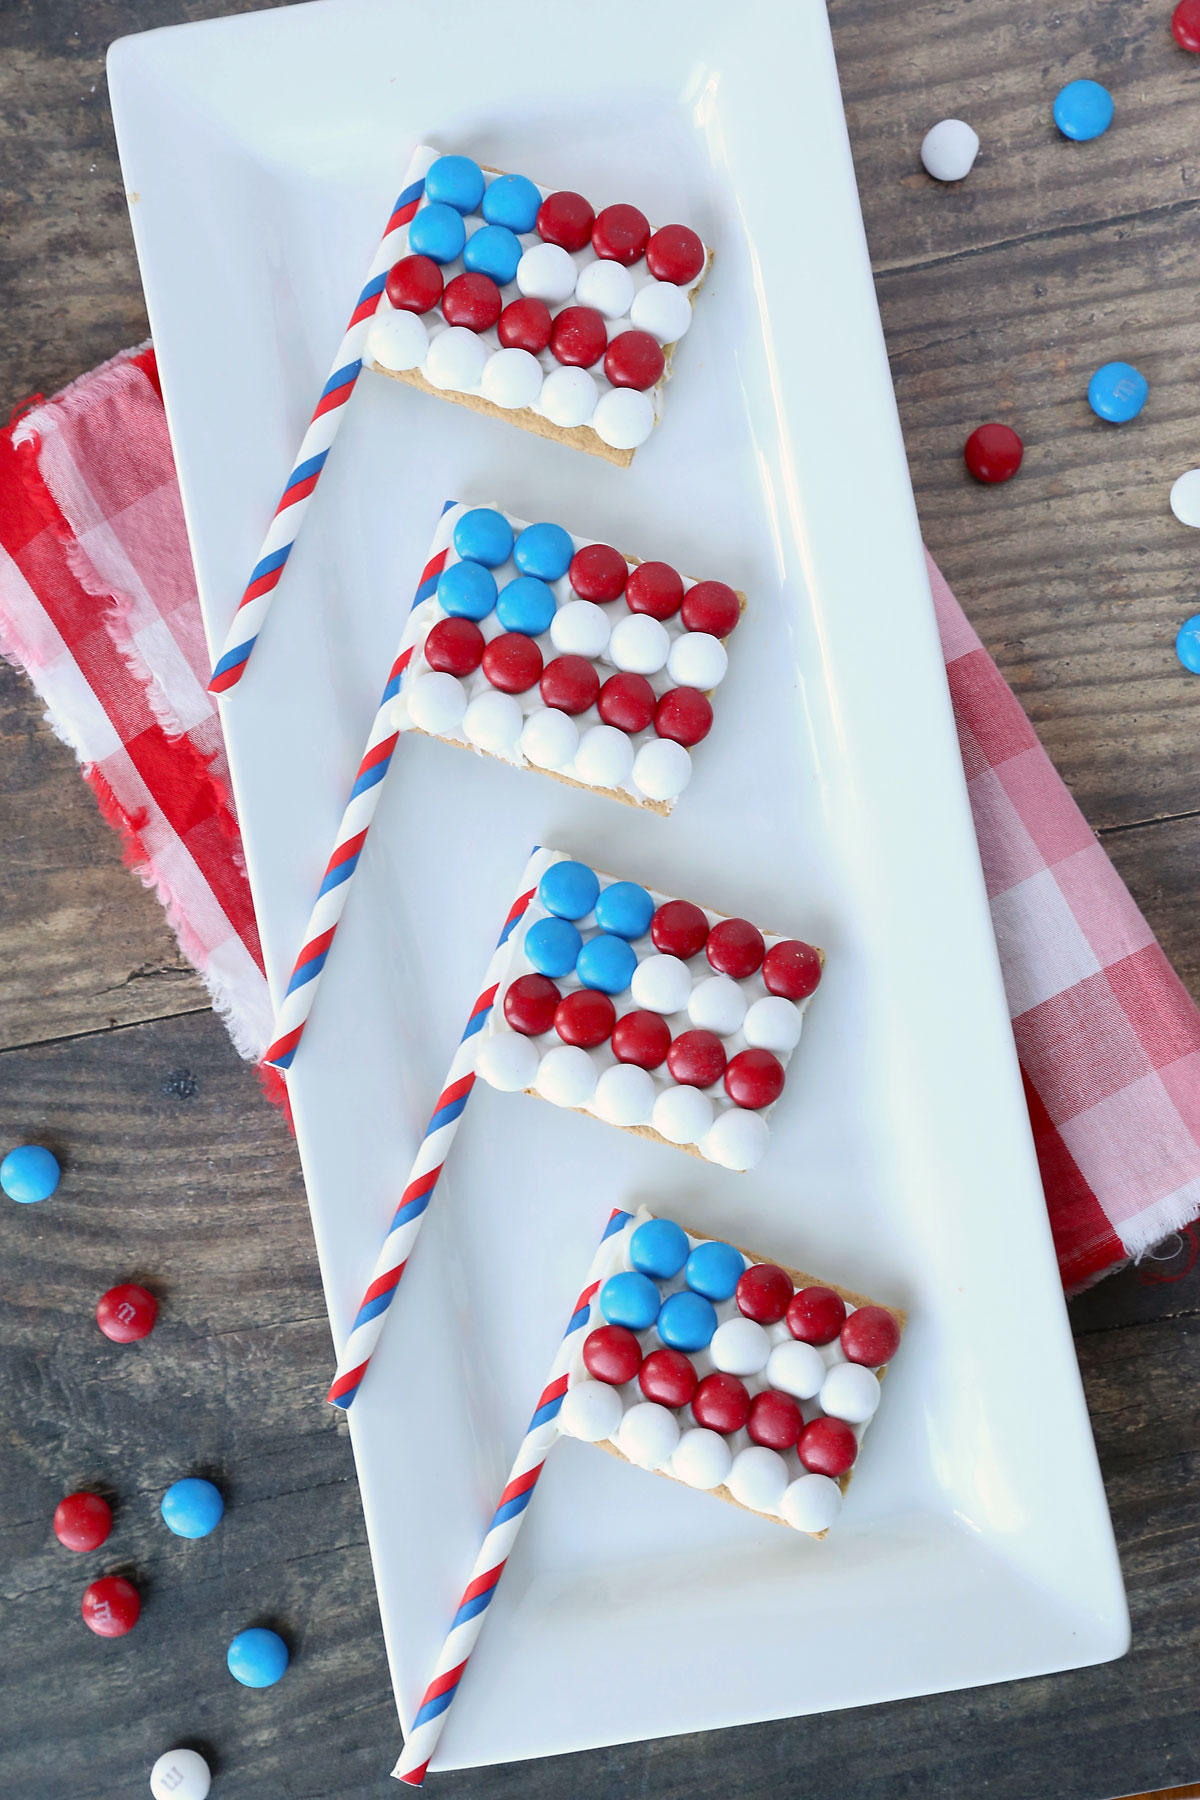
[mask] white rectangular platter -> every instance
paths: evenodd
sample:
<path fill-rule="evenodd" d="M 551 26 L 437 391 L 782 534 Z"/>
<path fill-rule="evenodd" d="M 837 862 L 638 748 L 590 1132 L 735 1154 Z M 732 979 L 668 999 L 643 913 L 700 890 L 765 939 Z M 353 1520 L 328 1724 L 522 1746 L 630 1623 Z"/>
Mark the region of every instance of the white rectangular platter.
<path fill-rule="evenodd" d="M 608 1209 L 641 1202 L 909 1309 L 911 1324 L 841 1521 L 815 1544 L 567 1443 L 552 1458 L 447 1727 L 439 1766 L 464 1766 L 853 1705 L 1076 1666 L 1122 1653 L 1128 1620 L 1028 1131 L 864 242 L 827 23 L 821 0 L 768 0 L 747 12 L 713 0 L 611 0 L 602 13 L 531 0 L 514 22 L 473 0 L 450 7 L 330 0 L 124 40 L 109 61 L 114 111 L 211 644 L 221 641 L 413 145 L 422 141 L 696 226 L 717 256 L 677 359 L 664 423 L 626 472 L 382 379 L 363 376 L 247 676 L 223 711 L 272 987 L 284 986 L 439 507 L 448 496 L 487 501 L 722 578 L 750 595 L 713 734 L 669 822 L 423 738 L 402 741 L 290 1087 L 334 1334 L 341 1341 L 530 845 L 558 844 L 637 880 L 820 942 L 829 959 L 762 1166 L 739 1176 L 530 1099 L 477 1092 L 351 1424 L 401 1720 L 411 1715 Z M 751 1648 L 731 1664 L 716 1647 L 748 1636 Z"/>

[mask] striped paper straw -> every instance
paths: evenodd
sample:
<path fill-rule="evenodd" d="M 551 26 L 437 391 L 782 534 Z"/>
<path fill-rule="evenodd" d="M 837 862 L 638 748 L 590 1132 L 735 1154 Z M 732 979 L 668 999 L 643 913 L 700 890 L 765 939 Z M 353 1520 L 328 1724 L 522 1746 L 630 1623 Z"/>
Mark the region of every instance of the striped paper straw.
<path fill-rule="evenodd" d="M 426 1130 L 337 1366 L 335 1379 L 327 1396 L 330 1403 L 349 1409 L 359 1390 L 475 1082 L 477 1038 L 488 1017 L 508 963 L 508 940 L 532 900 L 541 872 L 556 853 L 535 849 L 525 869 L 518 895 L 509 912 L 490 963 L 482 992 L 475 1002 Z"/>
<path fill-rule="evenodd" d="M 263 1060 L 283 1070 L 290 1067 L 314 1003 L 319 981 L 350 891 L 350 883 L 358 865 L 399 735 L 393 721 L 394 705 L 403 674 L 413 654 L 414 645 L 402 638 L 387 680 L 323 876 L 296 961 L 274 1023 L 274 1035 Z M 445 518 L 455 503 L 447 501 L 432 556 L 424 569 L 412 604 L 414 609 L 434 592 L 446 560 L 453 523 Z"/>
<path fill-rule="evenodd" d="M 226 636 L 223 651 L 213 671 L 208 690 L 216 695 L 230 691 L 243 675 L 359 375 L 368 332 L 383 292 L 388 271 L 401 253 L 397 235 L 412 219 L 424 190 L 424 177 L 406 186 L 393 206 L 382 238 L 289 475 L 254 568 Z"/>
<path fill-rule="evenodd" d="M 627 1211 L 613 1210 L 543 1390 L 507 1480 L 430 1680 L 392 1775 L 411 1786 L 422 1785 L 445 1723 L 447 1711 L 459 1688 L 471 1652 L 478 1637 L 550 1449 L 560 1434 L 558 1419 L 580 1331 L 584 1328 L 607 1256 L 607 1241 L 626 1226 L 632 1216 Z"/>

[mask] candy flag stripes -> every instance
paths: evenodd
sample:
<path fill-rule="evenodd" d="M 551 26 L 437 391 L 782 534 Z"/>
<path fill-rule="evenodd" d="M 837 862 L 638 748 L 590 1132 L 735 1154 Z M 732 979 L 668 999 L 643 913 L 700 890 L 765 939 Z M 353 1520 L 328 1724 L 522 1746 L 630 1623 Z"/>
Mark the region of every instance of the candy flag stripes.
<path fill-rule="evenodd" d="M 561 1344 L 508 1477 L 431 1677 L 392 1775 L 411 1786 L 421 1786 L 445 1723 L 447 1711 L 457 1692 L 547 1456 L 560 1433 L 558 1418 L 580 1332 L 586 1327 L 604 1263 L 607 1241 L 629 1223 L 629 1213 L 614 1209 L 607 1224 L 583 1290 L 576 1303 Z"/>
<path fill-rule="evenodd" d="M 350 883 L 359 862 L 399 735 L 393 723 L 394 702 L 414 646 L 402 645 L 393 662 L 307 926 L 304 939 L 276 1017 L 273 1038 L 263 1060 L 282 1069 L 290 1068 L 315 999 L 318 984 L 349 894 Z M 416 607 L 433 593 L 446 559 L 446 548 L 436 545 L 424 569 L 412 605 Z M 448 501 L 442 515 L 454 505 Z"/>
<path fill-rule="evenodd" d="M 474 1083 L 478 1035 L 490 1012 L 507 959 L 507 941 L 529 905 L 546 858 L 545 851 L 534 850 L 494 951 L 481 994 L 476 1000 L 422 1140 L 339 1361 L 336 1375 L 327 1397 L 330 1403 L 349 1409 L 357 1395 L 459 1125 Z"/>
<path fill-rule="evenodd" d="M 228 632 L 209 684 L 214 694 L 227 693 L 240 681 L 267 613 L 360 372 L 367 336 L 384 290 L 388 270 L 401 254 L 400 236 L 416 212 L 425 187 L 423 177 L 408 185 L 395 202 L 371 266 L 289 475 L 259 555 Z"/>

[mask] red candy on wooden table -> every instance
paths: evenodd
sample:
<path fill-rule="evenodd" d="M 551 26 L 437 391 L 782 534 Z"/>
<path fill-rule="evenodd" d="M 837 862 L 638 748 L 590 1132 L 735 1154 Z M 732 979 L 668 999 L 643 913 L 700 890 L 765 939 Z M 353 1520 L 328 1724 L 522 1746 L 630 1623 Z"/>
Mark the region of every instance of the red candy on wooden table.
<path fill-rule="evenodd" d="M 546 705 L 574 715 L 584 712 L 596 703 L 600 688 L 599 676 L 592 663 L 581 655 L 567 654 L 555 658 L 547 665 L 541 677 L 540 688 L 542 698 Z"/>
<path fill-rule="evenodd" d="M 488 642 L 482 654 L 482 670 L 489 683 L 501 692 L 515 695 L 526 692 L 537 684 L 543 671 L 543 655 L 535 641 L 527 635 L 516 632 L 505 632 Z"/>
<path fill-rule="evenodd" d="M 88 1586 L 83 1595 L 81 1610 L 84 1622 L 95 1634 L 110 1638 L 122 1636 L 132 1630 L 140 1615 L 141 1605 L 140 1597 L 135 1587 L 123 1577 L 111 1576 L 99 1579 Z"/>
<path fill-rule="evenodd" d="M 111 1509 L 106 1501 L 98 1494 L 82 1491 L 68 1495 L 58 1503 L 53 1516 L 53 1529 L 58 1541 L 70 1550 L 81 1553 L 92 1551 L 104 1543 L 110 1534 L 112 1523 Z"/>
<path fill-rule="evenodd" d="M 879 1306 L 865 1306 L 858 1309 L 847 1318 L 840 1332 L 841 1347 L 849 1361 L 874 1368 L 888 1361 L 895 1353 L 900 1341 L 899 1326 L 891 1313 Z"/>
<path fill-rule="evenodd" d="M 750 1397 L 744 1384 L 735 1376 L 722 1372 L 713 1372 L 700 1380 L 691 1403 L 693 1415 L 699 1425 L 726 1435 L 742 1429 L 746 1425 L 750 1410 Z"/>
<path fill-rule="evenodd" d="M 717 973 L 727 975 L 735 979 L 742 979 L 756 972 L 764 961 L 765 944 L 761 932 L 747 920 L 734 918 L 721 920 L 709 932 L 705 947 L 709 963 Z"/>
<path fill-rule="evenodd" d="M 642 1361 L 641 1349 L 636 1335 L 626 1327 L 617 1325 L 604 1325 L 593 1330 L 585 1340 L 582 1353 L 585 1369 L 596 1379 L 614 1385 L 619 1385 L 631 1380 L 638 1374 Z"/>
<path fill-rule="evenodd" d="M 591 244 L 597 256 L 631 268 L 645 254 L 650 236 L 649 222 L 638 208 L 625 204 L 615 204 L 605 208 L 596 216 L 591 232 Z"/>
<path fill-rule="evenodd" d="M 686 591 L 682 603 L 682 621 L 688 630 L 708 633 L 719 638 L 727 637 L 738 624 L 740 617 L 740 603 L 736 592 L 725 584 L 717 581 L 701 581 Z"/>
<path fill-rule="evenodd" d="M 588 201 L 578 194 L 567 189 L 550 194 L 542 203 L 536 218 L 536 230 L 543 241 L 558 245 L 570 252 L 582 250 L 589 241 L 595 217 L 594 211 Z"/>
<path fill-rule="evenodd" d="M 112 1342 L 125 1343 L 137 1341 L 147 1336 L 153 1329 L 157 1314 L 157 1300 L 146 1290 L 137 1284 L 121 1284 L 107 1291 L 101 1298 L 97 1306 L 97 1321 L 101 1330 Z"/>
<path fill-rule="evenodd" d="M 601 1045 L 611 1036 L 616 1019 L 615 1005 L 608 995 L 597 990 L 583 988 L 564 996 L 556 1009 L 553 1022 L 558 1035 L 565 1043 L 587 1049 Z"/>
<path fill-rule="evenodd" d="M 702 909 L 693 903 L 683 900 L 672 900 L 663 903 L 652 916 L 650 931 L 653 944 L 660 952 L 686 960 L 698 954 L 704 948 L 709 932 L 708 920 Z"/>
<path fill-rule="evenodd" d="M 400 259 L 390 270 L 385 281 L 385 293 L 394 308 L 421 314 L 433 308 L 442 297 L 444 279 L 439 265 L 430 258 L 422 255 L 411 255 Z"/>
<path fill-rule="evenodd" d="M 618 1061 L 637 1065 L 648 1070 L 660 1067 L 666 1058 L 671 1045 L 670 1029 L 661 1015 L 645 1010 L 636 1010 L 625 1014 L 618 1020 L 612 1034 L 612 1049 Z"/>
<path fill-rule="evenodd" d="M 497 332 L 501 345 L 506 348 L 520 348 L 536 356 L 549 346 L 553 322 L 549 309 L 542 300 L 531 297 L 522 297 L 505 306 L 498 319 Z"/>
<path fill-rule="evenodd" d="M 650 237 L 645 253 L 648 267 L 656 280 L 684 286 L 693 280 L 704 266 L 705 254 L 703 242 L 695 232 L 682 224 L 671 224 L 660 228 Z"/>
<path fill-rule="evenodd" d="M 770 1051 L 760 1048 L 748 1048 L 737 1053 L 729 1062 L 724 1075 L 725 1088 L 730 1097 L 739 1107 L 756 1110 L 773 1104 L 783 1090 L 785 1078 L 782 1066 Z"/>
<path fill-rule="evenodd" d="M 803 1418 L 800 1407 L 792 1397 L 774 1390 L 765 1390 L 754 1397 L 751 1403 L 746 1430 L 755 1444 L 780 1451 L 792 1448 L 798 1441 L 803 1425 Z"/>
<path fill-rule="evenodd" d="M 1179 0 L 1172 17 L 1172 32 L 1179 46 L 1190 53 L 1200 54 L 1200 0 Z"/>
<path fill-rule="evenodd" d="M 821 1285 L 813 1285 L 797 1291 L 787 1308 L 786 1320 L 789 1331 L 795 1339 L 819 1347 L 831 1342 L 837 1337 L 846 1319 L 846 1305 L 835 1290 Z"/>
<path fill-rule="evenodd" d="M 713 710 L 708 698 L 697 689 L 684 687 L 667 690 L 658 703 L 654 718 L 654 726 L 657 735 L 690 747 L 702 742 L 712 728 Z"/>
<path fill-rule="evenodd" d="M 626 588 L 626 600 L 631 612 L 647 614 L 661 621 L 665 621 L 679 611 L 684 595 L 682 579 L 674 568 L 662 561 L 648 561 L 638 565 L 630 572 Z"/>
<path fill-rule="evenodd" d="M 624 557 L 612 546 L 596 543 L 582 547 L 576 552 L 569 566 L 568 575 L 571 587 L 580 598 L 597 603 L 609 602 L 619 597 L 625 588 L 629 569 Z"/>
<path fill-rule="evenodd" d="M 854 1464 L 858 1451 L 858 1443 L 852 1428 L 842 1421 L 824 1415 L 811 1421 L 801 1432 L 797 1448 L 798 1458 L 806 1470 L 835 1478 L 845 1473 Z"/>
<path fill-rule="evenodd" d="M 667 1058 L 667 1066 L 673 1078 L 680 1084 L 704 1088 L 720 1080 L 726 1068 L 726 1053 L 721 1039 L 713 1032 L 702 1029 L 685 1031 L 672 1042 Z"/>
<path fill-rule="evenodd" d="M 604 358 L 604 372 L 613 387 L 643 390 L 652 388 L 662 375 L 665 367 L 664 354 L 656 339 L 648 332 L 631 329 L 620 333 L 609 342 Z"/>
<path fill-rule="evenodd" d="M 799 940 L 784 940 L 772 946 L 763 959 L 762 969 L 764 984 L 771 995 L 798 1001 L 808 997 L 818 987 L 822 972 L 821 958 L 815 948 Z"/>
<path fill-rule="evenodd" d="M 606 325 L 603 316 L 593 308 L 575 305 L 566 307 L 554 318 L 550 340 L 550 348 L 557 361 L 563 365 L 590 368 L 604 355 L 608 341 Z"/>
<path fill-rule="evenodd" d="M 424 649 L 425 659 L 431 669 L 460 677 L 471 673 L 480 666 L 484 654 L 485 642 L 482 632 L 474 621 L 463 617 L 453 616 L 441 620 L 432 627 L 425 640 Z"/>
<path fill-rule="evenodd" d="M 465 271 L 454 277 L 447 285 L 442 298 L 442 312 L 448 323 L 481 332 L 496 324 L 500 316 L 503 304 L 499 288 L 493 279 L 482 272 Z"/>
<path fill-rule="evenodd" d="M 778 1265 L 764 1264 L 751 1264 L 739 1278 L 735 1291 L 736 1304 L 743 1315 L 762 1325 L 773 1324 L 784 1318 L 794 1294 L 792 1282 L 784 1270 Z"/>
<path fill-rule="evenodd" d="M 697 1389 L 699 1378 L 691 1361 L 683 1352 L 669 1348 L 661 1348 L 653 1351 L 646 1357 L 639 1372 L 639 1386 L 647 1399 L 672 1408 L 682 1407 L 691 1401 Z"/>
<path fill-rule="evenodd" d="M 600 689 L 597 705 L 602 721 L 628 733 L 635 733 L 647 728 L 655 717 L 658 701 L 653 688 L 644 675 L 626 671 L 611 676 Z"/>
<path fill-rule="evenodd" d="M 549 977 L 534 972 L 519 977 L 511 983 L 505 994 L 503 1009 L 506 1021 L 513 1030 L 525 1036 L 537 1036 L 553 1028 L 557 1008 L 561 998 L 559 989 Z"/>
<path fill-rule="evenodd" d="M 1002 483 L 1010 479 L 1019 469 L 1023 455 L 1023 444 L 1017 433 L 1009 426 L 993 422 L 978 427 L 967 439 L 963 453 L 968 470 L 977 481 L 986 484 Z"/>

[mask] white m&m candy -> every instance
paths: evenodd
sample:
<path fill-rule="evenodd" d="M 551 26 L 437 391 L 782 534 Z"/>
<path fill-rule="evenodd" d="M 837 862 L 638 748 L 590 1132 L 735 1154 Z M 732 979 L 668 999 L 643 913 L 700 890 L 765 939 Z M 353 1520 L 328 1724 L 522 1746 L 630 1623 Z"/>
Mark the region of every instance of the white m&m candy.
<path fill-rule="evenodd" d="M 610 320 L 619 319 L 629 312 L 634 298 L 633 280 L 627 268 L 614 260 L 598 259 L 584 265 L 576 280 L 575 296 L 579 304 L 594 309 Z"/>
<path fill-rule="evenodd" d="M 522 734 L 523 720 L 520 706 L 513 697 L 492 689 L 475 697 L 467 707 L 462 719 L 463 732 L 481 750 L 506 757 L 512 754 Z"/>
<path fill-rule="evenodd" d="M 688 1004 L 689 1019 L 695 1027 L 712 1031 L 722 1037 L 731 1036 L 738 1031 L 747 1015 L 746 998 L 738 982 L 728 976 L 719 975 L 702 979 L 693 989 Z"/>
<path fill-rule="evenodd" d="M 709 1096 L 694 1087 L 676 1086 L 665 1090 L 656 1100 L 651 1121 L 654 1128 L 667 1141 L 681 1145 L 698 1143 L 711 1128 L 713 1117 L 713 1106 Z"/>
<path fill-rule="evenodd" d="M 738 1452 L 733 1461 L 727 1483 L 730 1492 L 742 1505 L 759 1512 L 769 1514 L 777 1513 L 788 1485 L 788 1468 L 782 1456 L 767 1447 L 752 1445 Z"/>
<path fill-rule="evenodd" d="M 676 799 L 687 786 L 692 774 L 691 758 L 686 748 L 672 739 L 653 739 L 642 746 L 634 760 L 633 779 L 636 786 L 648 799 L 663 802 Z"/>
<path fill-rule="evenodd" d="M 615 1125 L 626 1127 L 649 1124 L 656 1095 L 655 1082 L 646 1070 L 634 1064 L 618 1063 L 600 1075 L 594 1098 L 594 1109 L 600 1118 Z"/>
<path fill-rule="evenodd" d="M 567 714 L 552 708 L 543 708 L 530 715 L 523 728 L 520 747 L 527 760 L 539 768 L 562 770 L 572 761 L 579 742 L 579 733 L 573 719 Z"/>
<path fill-rule="evenodd" d="M 923 140 L 920 153 L 922 164 L 931 177 L 940 181 L 949 182 L 961 180 L 969 173 L 980 147 L 979 135 L 965 122 L 954 118 L 941 121 L 929 130 Z"/>
<path fill-rule="evenodd" d="M 577 1046 L 562 1045 L 549 1050 L 542 1058 L 537 1069 L 536 1084 L 538 1094 L 557 1105 L 570 1108 L 583 1106 L 593 1097 L 597 1083 L 597 1068 L 587 1050 Z"/>
<path fill-rule="evenodd" d="M 596 1442 L 612 1437 L 621 1423 L 623 1408 L 621 1397 L 617 1389 L 607 1383 L 588 1379 L 581 1379 L 570 1387 L 563 1400 L 559 1415 L 559 1425 L 570 1435 L 588 1442 Z"/>
<path fill-rule="evenodd" d="M 569 253 L 560 246 L 548 243 L 538 243 L 525 250 L 517 266 L 516 283 L 523 296 L 539 299 L 549 304 L 562 304 L 574 293 L 577 273 L 575 264 Z"/>
<path fill-rule="evenodd" d="M 183 1747 L 166 1752 L 158 1758 L 150 1771 L 149 1785 L 153 1800 L 205 1800 L 210 1791 L 211 1777 L 208 1764 L 199 1752 Z"/>
<path fill-rule="evenodd" d="M 507 1092 L 524 1091 L 532 1087 L 536 1079 L 539 1061 L 538 1051 L 529 1038 L 512 1031 L 502 1031 L 484 1039 L 477 1056 L 477 1072 L 480 1078 L 499 1091 Z"/>
<path fill-rule="evenodd" d="M 676 342 L 686 333 L 692 321 L 692 306 L 687 294 L 674 284 L 651 281 L 639 289 L 633 301 L 630 316 L 634 327 L 648 332 L 662 344 Z"/>
<path fill-rule="evenodd" d="M 653 428 L 655 417 L 653 404 L 645 393 L 631 388 L 611 388 L 598 402 L 591 421 L 597 433 L 604 442 L 617 449 L 635 449 L 647 440 Z"/>
<path fill-rule="evenodd" d="M 484 396 L 502 409 L 513 410 L 531 406 L 540 393 L 543 382 L 543 372 L 537 358 L 527 351 L 516 347 L 499 349 L 489 357 L 483 370 L 481 386 Z"/>
<path fill-rule="evenodd" d="M 721 1114 L 706 1137 L 703 1146 L 703 1154 L 709 1160 L 736 1171 L 744 1171 L 757 1167 L 769 1144 L 769 1125 L 760 1114 L 740 1107 L 732 1107 Z"/>
<path fill-rule="evenodd" d="M 770 1353 L 766 1366 L 766 1378 L 770 1387 L 799 1399 L 812 1399 L 818 1394 L 826 1377 L 826 1365 L 818 1349 L 808 1343 L 792 1340 L 776 1344 Z"/>
<path fill-rule="evenodd" d="M 668 661 L 671 644 L 670 636 L 661 622 L 645 613 L 631 613 L 620 619 L 612 631 L 608 649 L 608 659 L 621 671 L 650 675 L 661 670 Z"/>
<path fill-rule="evenodd" d="M 767 1365 L 771 1350 L 771 1341 L 765 1328 L 754 1320 L 743 1317 L 731 1317 L 719 1325 L 710 1342 L 709 1351 L 717 1370 L 742 1377 L 757 1374 Z"/>
<path fill-rule="evenodd" d="M 434 671 L 420 676 L 412 685 L 407 696 L 408 712 L 413 724 L 420 730 L 439 735 L 454 731 L 463 719 L 467 706 L 467 695 L 459 679 L 447 673 Z"/>
<path fill-rule="evenodd" d="M 640 960 L 631 980 L 631 995 L 637 1007 L 667 1015 L 679 1012 L 686 1008 L 692 989 L 692 976 L 685 962 L 675 956 L 653 953 Z"/>
<path fill-rule="evenodd" d="M 786 1523 L 797 1530 L 810 1533 L 827 1530 L 836 1519 L 841 1508 L 842 1496 L 836 1481 L 821 1474 L 806 1474 L 787 1488 L 780 1503 L 779 1510 Z"/>
<path fill-rule="evenodd" d="M 703 1428 L 695 1428 L 684 1432 L 671 1460 L 671 1471 L 678 1479 L 695 1488 L 711 1490 L 726 1482 L 732 1463 L 732 1454 L 725 1439 L 715 1431 Z"/>
<path fill-rule="evenodd" d="M 709 633 L 689 631 L 674 639 L 667 662 L 668 673 L 676 683 L 706 692 L 718 686 L 724 677 L 728 664 L 727 652 L 719 639 Z"/>
<path fill-rule="evenodd" d="M 551 371 L 544 380 L 539 399 L 540 409 L 551 422 L 562 429 L 571 429 L 584 425 L 592 418 L 599 399 L 599 389 L 593 377 L 584 369 L 565 366 Z"/>
<path fill-rule="evenodd" d="M 367 343 L 367 356 L 385 369 L 399 372 L 419 367 L 426 357 L 429 346 L 429 334 L 421 318 L 415 313 L 405 310 L 393 310 L 377 314 L 369 332 Z"/>
<path fill-rule="evenodd" d="M 748 1044 L 752 1047 L 766 1049 L 778 1054 L 786 1054 L 795 1048 L 801 1035 L 802 1016 L 793 1002 L 781 996 L 769 995 L 756 1001 L 745 1013 L 742 1028 Z"/>
<path fill-rule="evenodd" d="M 612 726 L 600 724 L 582 733 L 575 759 L 575 772 L 580 780 L 592 786 L 608 789 L 618 789 L 628 781 L 632 773 L 634 758 L 633 747 L 626 733 Z"/>
<path fill-rule="evenodd" d="M 872 1370 L 854 1362 L 842 1362 L 829 1368 L 819 1392 L 819 1401 L 823 1412 L 852 1424 L 864 1424 L 873 1417 L 881 1397 L 879 1380 Z"/>
<path fill-rule="evenodd" d="M 679 1442 L 680 1427 L 673 1413 L 667 1408 L 652 1402 L 639 1402 L 624 1412 L 615 1440 L 618 1449 L 632 1462 L 643 1468 L 657 1469 L 669 1459 Z"/>
<path fill-rule="evenodd" d="M 487 346 L 475 332 L 465 327 L 458 326 L 449 328 L 435 337 L 430 344 L 424 371 L 431 385 L 449 391 L 470 391 L 479 385 L 488 357 Z"/>
<path fill-rule="evenodd" d="M 600 657 L 608 645 L 611 630 L 608 616 L 600 605 L 584 600 L 572 600 L 558 609 L 550 626 L 551 639 L 556 649 L 562 654 L 576 654 L 592 659 Z"/>

